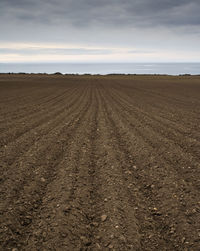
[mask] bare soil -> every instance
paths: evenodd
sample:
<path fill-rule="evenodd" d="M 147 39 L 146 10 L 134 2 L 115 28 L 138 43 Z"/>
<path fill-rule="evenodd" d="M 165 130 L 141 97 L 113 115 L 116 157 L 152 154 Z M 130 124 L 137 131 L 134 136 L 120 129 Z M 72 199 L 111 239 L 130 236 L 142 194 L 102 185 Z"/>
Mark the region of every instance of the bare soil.
<path fill-rule="evenodd" d="M 0 74 L 0 226 L 0 250 L 68 250 L 109 250 L 124 251 L 128 250 L 143 251 L 200 250 L 200 76 L 194 76 L 102 76 L 76 76 Z"/>

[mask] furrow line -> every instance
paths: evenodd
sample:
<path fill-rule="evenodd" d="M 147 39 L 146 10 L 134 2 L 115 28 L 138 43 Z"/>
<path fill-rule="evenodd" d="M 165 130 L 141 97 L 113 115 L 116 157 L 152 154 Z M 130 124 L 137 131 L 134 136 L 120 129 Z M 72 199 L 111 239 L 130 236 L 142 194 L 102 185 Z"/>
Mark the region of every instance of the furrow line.
<path fill-rule="evenodd" d="M 32 158 L 32 151 L 40 146 L 41 142 L 45 138 L 52 135 L 55 131 L 60 130 L 68 126 L 68 122 L 62 123 L 65 121 L 71 117 L 69 116 L 73 116 L 76 111 L 80 106 L 84 100 L 87 94 L 88 90 L 87 89 L 74 99 L 72 103 L 69 104 L 67 112 L 68 113 L 64 112 L 60 115 L 55 117 L 51 123 L 49 121 L 40 127 L 37 128 L 37 130 L 29 131 L 26 138 L 22 137 L 22 140 L 15 142 L 4 150 L 1 155 L 1 175 L 2 179 L 1 182 L 1 186 L 6 188 L 5 182 L 11 182 L 9 177 L 13 177 L 14 170 L 16 173 L 15 177 L 15 181 L 11 181 L 13 182 L 17 181 L 17 173 L 21 174 L 22 170 L 20 169 L 25 165 L 22 165 L 24 160 L 28 160 Z M 16 151 L 16 145 L 19 146 Z M 15 171 L 17 167 L 18 172 Z M 9 169 L 7 166 L 9 163 Z"/>
<path fill-rule="evenodd" d="M 126 105 L 128 111 L 133 112 L 139 116 L 141 114 L 150 119 L 151 121 L 152 119 L 154 120 L 158 123 L 160 124 L 167 129 L 171 129 L 172 133 L 174 130 L 180 134 L 181 136 L 184 135 L 189 138 L 189 140 L 190 142 L 190 139 L 196 141 L 197 141 L 200 136 L 198 133 L 198 131 L 194 132 L 196 131 L 190 130 L 188 133 L 188 129 L 191 127 L 184 127 L 183 123 L 180 123 L 180 119 L 178 123 L 178 124 L 174 121 L 170 120 L 166 117 L 166 113 L 165 112 L 165 117 L 158 115 L 160 112 L 160 110 L 152 110 L 151 108 L 151 116 L 148 114 L 150 113 L 143 110 L 147 107 L 140 108 L 136 102 L 133 103 L 133 99 L 132 101 L 131 98 L 127 98 L 127 96 L 126 94 L 123 98 L 123 93 L 116 93 L 116 90 L 114 89 L 113 88 L 112 94 L 116 94 L 116 98 L 117 100 L 120 99 L 122 103 Z M 148 105 L 151 106 L 153 109 L 153 106 L 156 104 L 152 103 Z M 195 136 L 191 135 L 191 133 L 196 133 L 195 134 Z M 146 105 L 147 105 L 146 101 L 145 104 Z M 189 134 L 189 137 L 188 136 L 187 134 Z M 153 111 L 153 115 L 152 113 Z"/>
<path fill-rule="evenodd" d="M 127 112 L 127 107 L 123 105 L 123 104 L 119 102 L 119 97 L 116 101 L 110 94 L 110 96 L 118 107 L 116 112 L 120 112 L 120 108 L 124 111 L 122 116 L 127 123 L 131 126 L 132 129 L 136 130 L 136 133 L 140 134 L 138 130 L 145 125 L 146 127 L 142 129 L 142 134 L 146 136 L 146 142 L 151 145 L 154 149 L 160 153 L 167 162 L 172 165 L 176 162 L 180 164 L 176 168 L 179 174 L 183 172 L 188 173 L 188 169 L 184 170 L 185 166 L 193 167 L 198 169 L 199 163 L 198 159 L 199 154 L 197 149 L 195 147 L 195 152 L 189 149 L 192 147 L 188 144 L 187 149 L 184 145 L 185 141 L 183 141 L 180 134 L 178 139 L 177 134 L 173 136 L 175 137 L 168 136 L 167 132 L 164 131 L 164 129 L 159 130 L 160 124 L 157 128 L 152 122 L 147 124 L 145 116 L 141 117 L 138 113 L 134 113 L 134 119 L 128 119 L 132 113 Z M 152 135 L 150 140 L 149 135 Z M 172 150 L 170 149 L 176 149 L 176 151 Z M 199 189 L 198 185 L 196 189 Z M 169 133 L 170 136 L 170 130 Z M 191 140 L 190 143 L 191 145 Z"/>
<path fill-rule="evenodd" d="M 29 127 L 34 120 L 37 119 L 37 122 L 43 121 L 48 119 L 51 115 L 51 113 L 53 117 L 57 108 L 58 109 L 59 108 L 58 112 L 63 110 L 62 109 L 66 107 L 66 101 L 65 99 L 69 97 L 75 93 L 76 91 L 77 90 L 73 90 L 72 92 L 63 95 L 63 100 L 61 100 L 57 101 L 57 105 L 53 104 L 52 106 L 44 108 L 37 107 L 32 113 L 30 110 L 28 115 L 25 114 L 22 118 L 17 119 L 19 118 L 18 117 L 10 122 L 8 120 L 8 123 L 4 117 L 4 121 L 5 121 L 0 129 L 2 134 L 5 135 L 5 130 L 6 132 L 7 130 L 6 135 L 8 135 L 6 138 L 9 136 L 9 133 L 11 134 L 16 131 L 16 127 L 18 130 L 18 127 L 21 128 L 22 132 L 21 132 L 22 134 L 24 129 L 25 131 L 27 127 Z M 43 118 L 39 120 L 36 118 L 41 117 Z M 63 107 L 61 106 L 63 103 Z"/>
<path fill-rule="evenodd" d="M 187 193 L 187 191 L 193 191 L 191 188 L 191 184 L 188 185 L 185 180 L 177 178 L 176 175 L 171 167 L 163 161 L 162 157 L 154 156 L 152 149 L 151 152 L 139 138 L 142 137 L 141 133 L 135 134 L 135 138 L 129 131 L 128 124 L 120 123 L 121 122 L 119 118 L 118 123 L 114 122 L 118 116 L 117 116 L 114 121 L 112 117 L 117 115 L 120 113 L 112 111 L 111 107 L 109 105 L 110 113 L 110 121 L 116 133 L 116 138 L 119 147 L 126 157 L 127 161 L 127 165 L 126 165 L 133 174 L 132 178 L 134 182 L 137 182 L 138 191 L 142 193 L 144 200 L 143 199 L 144 206 L 137 211 L 141 212 L 146 209 L 145 215 L 148 219 L 149 228 L 154 231 L 151 231 L 141 228 L 141 233 L 145 236 L 142 242 L 156 248 L 152 250 L 157 250 L 156 245 L 160 245 L 164 248 L 170 245 L 172 250 L 182 250 L 179 248 L 190 246 L 190 241 L 192 243 L 196 243 L 197 235 L 195 228 L 199 225 L 197 218 L 192 220 L 192 225 L 190 225 L 189 220 L 185 215 L 187 212 L 191 212 L 193 207 L 192 201 L 195 197 L 198 200 L 196 193 L 190 193 L 190 197 Z M 185 244 L 182 243 L 181 236 L 189 241 Z M 150 232 L 156 232 L 158 234 L 151 236 Z M 183 230 L 185 229 L 190 229 L 190 234 Z M 175 229 L 178 233 L 178 239 L 175 234 Z M 122 110 L 120 114 L 120 119 L 124 111 Z M 191 244 L 191 247 L 195 248 L 195 244 Z M 166 213 L 166 206 L 168 208 L 168 212 Z M 162 212 L 162 208 L 165 208 L 165 211 Z M 145 222 L 143 222 L 144 225 L 146 229 L 146 226 Z M 195 211 L 192 216 L 195 217 Z M 134 162 L 136 166 L 132 166 Z M 166 201 L 162 201 L 164 197 Z"/>
<path fill-rule="evenodd" d="M 56 178 L 57 172 L 57 168 L 62 160 L 64 154 L 67 150 L 69 146 L 68 143 L 73 134 L 74 134 L 82 123 L 84 119 L 88 109 L 90 105 L 87 100 L 80 111 L 73 116 L 67 127 L 65 127 L 54 135 L 54 139 L 55 143 L 56 143 L 52 149 L 47 146 L 46 150 L 46 154 L 40 151 L 38 156 L 37 154 L 35 161 L 31 163 L 30 167 L 34 165 L 36 173 L 34 178 L 27 175 L 26 180 L 23 185 L 23 190 L 17 191 L 12 200 L 12 204 L 8 208 L 8 212 L 6 209 L 7 206 L 5 202 L 3 211 L 4 217 L 3 225 L 6 230 L 3 234 L 4 236 L 4 243 L 2 243 L 3 247 L 7 250 L 11 247 L 15 247 L 20 248 L 24 251 L 23 246 L 28 239 L 25 241 L 27 237 L 28 230 L 32 224 L 32 220 L 38 213 L 42 204 L 42 200 L 46 193 L 46 189 L 48 185 Z M 8 215 L 12 220 L 10 226 L 6 219 L 7 219 Z M 12 207 L 13 203 L 15 203 L 15 208 Z M 66 132 L 66 135 L 63 139 L 63 136 Z"/>

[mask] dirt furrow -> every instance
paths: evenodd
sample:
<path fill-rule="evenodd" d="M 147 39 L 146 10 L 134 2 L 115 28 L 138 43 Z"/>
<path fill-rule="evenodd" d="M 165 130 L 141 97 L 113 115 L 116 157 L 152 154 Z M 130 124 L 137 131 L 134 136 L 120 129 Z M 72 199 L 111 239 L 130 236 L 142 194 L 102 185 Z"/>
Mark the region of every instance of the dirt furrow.
<path fill-rule="evenodd" d="M 60 88 L 56 88 L 56 86 L 54 86 L 54 82 L 53 79 L 49 79 L 47 82 L 44 78 L 43 81 L 39 82 L 34 82 L 35 86 L 35 87 L 32 91 L 28 85 L 32 85 L 32 81 L 28 81 L 27 83 L 23 83 L 23 85 L 26 89 L 27 95 L 26 94 L 26 99 L 21 102 L 17 102 L 17 106 L 9 105 L 8 103 L 4 102 L 5 106 L 1 113 L 2 119 L 0 123 L 6 119 L 4 118 L 11 120 L 20 117 L 24 117 L 27 113 L 29 116 L 31 111 L 34 109 L 32 108 L 36 106 L 42 108 L 40 109 L 47 107 L 51 105 L 55 105 L 57 101 L 63 99 L 63 96 L 67 96 L 64 94 L 71 92 L 79 86 L 79 84 L 75 82 L 77 81 L 69 82 L 72 80 L 68 79 L 64 80 L 61 79 L 59 82 Z M 16 96 L 17 98 L 20 91 L 20 90 L 16 89 L 18 90 L 12 90 L 12 91 L 15 95 L 15 104 L 16 102 Z M 11 93 L 9 92 L 0 96 L 4 96 L 11 95 Z M 9 107 L 9 112 L 4 112 L 6 107 Z M 40 97 L 41 95 L 42 93 L 42 97 Z M 45 94 L 50 93 L 47 95 Z"/>
<path fill-rule="evenodd" d="M 34 168 L 34 176 L 26 175 L 23 180 L 21 186 L 21 190 L 19 187 L 15 192 L 15 194 L 10 197 L 8 202 L 10 205 L 10 202 L 14 203 L 14 209 L 11 205 L 9 208 L 6 204 L 4 200 L 3 215 L 3 225 L 6 230 L 3 234 L 8 238 L 4 241 L 3 246 L 9 249 L 9 247 L 18 246 L 20 247 L 20 243 L 24 241 L 24 233 L 28 227 L 32 224 L 32 218 L 34 215 L 35 211 L 39 210 L 41 203 L 42 199 L 45 195 L 46 188 L 49 183 L 54 179 L 56 175 L 57 167 L 61 161 L 64 153 L 68 147 L 68 140 L 75 132 L 83 119 L 86 112 L 89 106 L 87 98 L 84 103 L 83 108 L 76 114 L 75 112 L 73 118 L 64 129 L 52 135 L 53 137 L 53 141 L 46 149 L 44 153 L 40 152 L 40 156 L 35 155 L 35 161 L 32 160 L 29 164 L 29 168 Z M 12 225 L 7 220 L 8 218 L 12 219 Z M 50 147 L 54 141 L 55 142 L 52 148 Z M 63 140 L 63 135 L 66 137 Z"/>
<path fill-rule="evenodd" d="M 45 109 L 39 109 L 39 107 L 35 113 L 34 111 L 34 115 L 32 114 L 26 116 L 18 121 L 19 120 L 14 120 L 10 125 L 6 123 L 5 123 L 3 129 L 2 127 L 2 132 L 3 136 L 0 137 L 1 146 L 6 145 L 14 140 L 18 138 L 29 131 L 30 129 L 35 128 L 46 122 L 46 121 L 55 117 L 62 113 L 67 109 L 66 105 L 66 101 L 65 99 L 63 100 L 59 100 L 57 105 L 50 106 Z M 73 92 L 71 93 L 65 97 L 67 100 L 68 96 L 70 101 L 71 97 L 71 94 L 73 97 Z"/>
<path fill-rule="evenodd" d="M 112 90 L 112 95 L 116 95 L 116 100 L 120 99 L 121 103 L 126 104 L 127 108 L 126 110 L 135 113 L 139 117 L 141 114 L 145 119 L 149 119 L 152 120 L 156 122 L 161 126 L 161 124 L 164 128 L 162 129 L 171 129 L 172 133 L 174 130 L 180 134 L 185 136 L 194 141 L 200 139 L 200 135 L 198 131 L 199 130 L 191 130 L 191 123 L 189 128 L 184 122 L 184 117 L 176 110 L 173 111 L 173 113 L 169 113 L 169 107 L 167 112 L 165 109 L 165 104 L 164 106 L 162 99 L 159 103 L 160 105 L 158 108 L 158 100 L 152 99 L 149 101 L 146 100 L 148 98 L 148 94 L 144 95 L 143 93 L 143 97 L 145 100 L 145 103 L 141 102 L 141 98 L 138 92 L 134 93 L 134 98 L 130 96 L 130 93 L 126 93 L 121 90 L 122 91 L 120 91 L 113 87 Z M 197 122 L 198 118 L 199 117 L 192 117 L 190 112 L 191 120 L 196 126 L 195 120 Z M 179 114 L 180 115 L 178 120 L 174 120 L 174 114 L 178 115 Z M 137 98 L 140 97 L 140 99 Z"/>
<path fill-rule="evenodd" d="M 35 158 L 37 160 L 38 157 L 33 156 L 36 152 L 40 156 L 46 152 L 46 148 L 50 146 L 56 140 L 51 136 L 63 134 L 61 133 L 67 129 L 70 123 L 71 119 L 76 119 L 77 111 L 81 104 L 85 103 L 88 99 L 84 100 L 84 98 L 87 94 L 87 90 L 86 93 L 82 93 L 83 95 L 79 101 L 80 102 L 74 102 L 74 107 L 72 106 L 73 109 L 69 110 L 69 112 L 64 114 L 60 121 L 60 119 L 55 120 L 56 124 L 53 124 L 53 128 L 49 128 L 49 124 L 41 129 L 43 130 L 41 134 L 33 143 L 28 146 L 26 142 L 30 139 L 28 138 L 25 142 L 21 142 L 23 147 L 24 151 L 20 151 L 21 156 L 16 153 L 16 158 L 12 159 L 7 159 L 2 157 L 2 166 L 5 167 L 1 170 L 6 173 L 1 175 L 2 179 L 1 186 L 5 188 L 1 190 L 3 191 L 11 182 L 13 188 L 15 188 L 14 184 L 22 180 L 22 175 L 28 175 L 24 172 L 24 168 L 28 169 L 28 167 L 31 167 L 31 160 Z M 16 146 L 16 142 L 13 148 L 10 149 L 11 157 L 13 157 L 13 151 Z M 6 162 L 10 164 L 9 168 L 6 168 Z M 30 176 L 31 172 L 35 169 L 29 168 Z M 13 175 L 14 171 L 15 173 L 14 179 L 10 179 Z M 42 142 L 49 142 L 49 146 Z M 85 109 L 84 105 L 80 111 L 80 112 Z M 6 157 L 9 156 L 8 151 L 5 155 Z M 30 134 L 29 132 L 29 136 L 31 136 Z"/>
<path fill-rule="evenodd" d="M 186 180 L 177 178 L 172 167 L 168 165 L 162 157 L 154 156 L 150 150 L 148 144 L 145 146 L 147 142 L 142 142 L 140 138 L 143 134 L 128 133 L 132 131 L 128 127 L 128 123 L 122 124 L 120 122 L 124 109 L 119 112 L 114 112 L 110 107 L 110 116 L 112 125 L 116 132 L 116 138 L 120 147 L 122 152 L 126 154 L 127 162 L 126 167 L 130 164 L 129 171 L 133 172 L 134 169 L 133 164 L 134 163 L 137 171 L 136 180 L 138 180 L 138 188 L 143 194 L 142 199 L 143 197 L 146 204 L 143 208 L 148 212 L 144 214 L 148 220 L 149 228 L 154 231 L 145 232 L 143 228 L 141 230 L 145 236 L 143 243 L 148 243 L 157 250 L 159 243 L 163 249 L 169 242 L 167 250 L 181 250 L 184 245 L 186 249 L 189 245 L 196 250 L 198 243 L 198 232 L 196 232 L 196 228 L 198 225 L 198 206 L 191 203 L 194 199 L 198 202 L 198 196 L 196 192 L 188 194 L 188 191 L 192 191 L 191 184 L 186 184 Z M 188 227 L 193 234 L 188 236 L 184 229 Z M 168 211 L 165 215 L 161 212 L 162 208 L 166 208 L 168 204 Z M 192 213 L 192 218 L 188 219 L 185 215 Z M 178 233 L 179 239 L 176 239 L 176 230 L 181 231 Z M 154 232 L 153 237 L 149 232 Z M 152 221 L 152 215 L 156 215 Z M 159 235 L 159 240 L 155 238 Z M 113 119 L 117 114 L 118 115 L 113 121 Z M 162 242 L 162 238 L 165 243 L 164 245 Z M 135 138 L 131 136 L 135 134 Z M 139 151 L 140 155 L 136 155 Z M 161 200 L 165 197 L 165 201 Z M 196 216 L 196 220 L 192 219 Z M 157 234 L 155 234 L 156 228 L 157 230 Z M 189 240 L 193 239 L 193 241 L 189 242 Z M 179 217 L 177 214 L 179 211 Z M 170 248 L 170 242 L 171 244 L 171 249 Z"/>
<path fill-rule="evenodd" d="M 34 114 L 41 110 L 44 111 L 44 109 L 46 110 L 50 108 L 50 106 L 54 107 L 57 101 L 61 101 L 64 97 L 64 99 L 67 97 L 66 94 L 67 93 L 69 97 L 74 90 L 74 88 L 68 88 L 70 89 L 60 91 L 60 93 L 59 95 L 55 95 L 55 90 L 53 93 L 53 97 L 50 98 L 51 95 L 52 97 L 52 93 L 47 97 L 51 100 L 48 103 L 43 100 L 43 104 L 41 101 L 41 104 L 37 102 L 36 97 L 37 99 L 37 93 L 32 93 L 32 97 L 33 95 L 35 98 L 34 103 L 32 103 L 29 105 L 25 104 L 27 105 L 20 106 L 18 104 L 16 108 L 13 112 L 7 113 L 5 113 L 1 112 L 2 119 L 0 122 L 0 124 L 4 124 L 6 122 L 8 126 L 13 120 L 19 121 L 20 122 L 26 116 L 32 117 Z"/>
<path fill-rule="evenodd" d="M 194 146 L 191 141 L 187 142 L 188 138 L 184 138 L 176 132 L 171 136 L 172 132 L 166 128 L 162 130 L 162 126 L 156 124 L 154 120 L 150 121 L 150 118 L 147 123 L 148 116 L 142 116 L 137 113 L 129 112 L 129 106 L 123 106 L 124 101 L 119 102 L 119 98 L 116 99 L 112 98 L 114 102 L 118 105 L 117 112 L 120 112 L 121 108 L 123 111 L 123 116 L 124 120 L 128 122 L 132 129 L 135 129 L 139 136 L 141 133 L 140 128 L 144 127 L 142 130 L 142 136 L 146 135 L 146 142 L 150 144 L 154 149 L 158 151 L 159 154 L 163 156 L 167 162 L 172 165 L 177 162 L 176 166 L 177 172 L 182 173 L 188 173 L 187 167 L 194 168 L 198 172 L 199 161 L 199 156 L 198 149 L 196 141 Z M 198 180 L 193 184 L 197 185 L 197 190 L 199 190 Z M 132 119 L 130 115 L 134 115 Z M 151 135 L 151 140 L 149 136 L 149 135 Z M 192 144 L 192 149 L 190 148 Z M 185 171 L 185 166 L 187 166 Z M 193 177 L 190 175 L 191 179 Z M 176 149 L 176 151 L 173 150 Z"/>
<path fill-rule="evenodd" d="M 0 131 L 1 135 L 0 162 L 0 250 L 22 251 L 33 250 L 71 250 L 78 251 L 82 250 L 145 251 L 159 250 L 198 251 L 200 244 L 200 196 L 199 125 L 200 113 L 199 104 L 200 76 L 139 76 L 133 75 L 86 76 L 0 74 Z"/>
<path fill-rule="evenodd" d="M 65 129 L 67 123 L 64 124 L 60 123 L 66 120 L 69 120 L 70 116 L 73 116 L 75 111 L 78 109 L 83 102 L 87 93 L 87 88 L 85 91 L 71 99 L 74 100 L 66 107 L 66 111 L 65 111 L 54 118 L 54 117 L 49 121 L 39 126 L 38 128 L 31 130 L 25 135 L 18 140 L 6 146 L 1 152 L 1 172 L 2 182 L 6 181 L 11 175 L 15 169 L 13 167 L 13 163 L 19 169 L 21 169 L 21 163 L 23 163 L 23 159 L 30 159 L 32 155 L 32 150 L 39 146 L 41 140 L 49 134 L 53 134 L 55 130 L 60 129 L 61 124 Z M 3 172 L 5 174 L 3 177 Z M 18 146 L 16 149 L 16 145 Z M 9 165 L 9 167 L 6 166 Z"/>
<path fill-rule="evenodd" d="M 135 82 L 132 82 L 132 88 L 131 86 L 128 93 L 121 85 L 119 85 L 123 88 L 115 88 L 118 87 L 114 85 L 114 89 L 118 90 L 121 94 L 125 93 L 126 95 L 126 99 L 132 100 L 133 103 L 134 102 L 134 105 L 141 105 L 147 109 L 151 113 L 153 107 L 157 108 L 155 112 L 157 112 L 157 114 L 162 115 L 162 117 L 179 123 L 180 118 L 183 122 L 183 126 L 191 126 L 191 123 L 196 124 L 199 118 L 199 114 L 198 109 L 199 105 L 197 101 L 188 102 L 186 107 L 182 108 L 174 104 L 172 98 L 170 101 L 162 98 L 162 94 L 159 98 L 153 94 L 150 88 L 150 86 L 148 89 L 144 88 L 139 88 L 135 86 Z M 133 95 L 135 96 L 138 103 L 137 103 L 132 99 Z M 192 120 L 184 119 L 191 116 Z M 141 102 L 141 98 L 145 100 L 145 102 Z M 161 93 L 164 90 L 160 90 Z M 187 100 L 187 97 L 184 99 Z M 153 85 L 152 90 L 154 87 Z M 168 115 L 167 117 L 165 116 Z"/>
<path fill-rule="evenodd" d="M 138 164 L 138 160 L 135 155 L 138 152 L 133 152 L 130 150 L 130 146 L 127 147 L 124 137 L 122 134 L 121 129 L 126 127 L 126 125 L 120 126 L 116 126 L 120 123 L 116 118 L 112 118 L 117 115 L 113 111 L 109 111 L 108 104 L 104 99 L 105 113 L 107 117 L 107 122 L 110 126 L 110 135 L 111 141 L 110 145 L 114 147 L 115 151 L 114 152 L 118 161 L 118 168 L 121 169 L 121 180 L 123 180 L 126 185 L 126 198 L 129 194 L 129 202 L 127 203 L 132 203 L 134 214 L 138 222 L 137 228 L 138 240 L 138 248 L 135 250 L 149 250 L 144 248 L 148 243 L 152 250 L 156 250 L 160 247 L 166 246 L 166 242 L 164 238 L 160 234 L 158 230 L 157 222 L 153 218 L 153 209 L 155 206 L 155 202 L 148 199 L 142 192 L 141 186 L 146 184 L 144 182 L 140 184 L 140 177 L 137 173 L 137 169 L 141 168 Z M 132 140 L 133 144 L 136 144 L 137 138 L 134 137 Z M 168 243 L 169 248 L 173 248 L 172 244 Z M 106 93 L 102 92 L 103 95 L 102 100 Z M 121 181 L 120 183 L 120 189 L 122 186 Z M 158 236 L 159 240 L 155 240 Z M 132 247 L 136 247 L 133 244 Z M 146 149 L 142 149 L 143 151 Z M 142 162 L 142 166 L 144 165 Z"/>
<path fill-rule="evenodd" d="M 46 246 L 49 250 L 53 250 L 56 247 L 61 250 L 84 250 L 91 247 L 93 238 L 93 232 L 92 228 L 94 219 L 96 212 L 96 201 L 99 196 L 96 196 L 96 183 L 94 183 L 94 175 L 93 171 L 96 171 L 94 157 L 94 143 L 96 130 L 94 126 L 95 120 L 95 116 L 94 105 L 97 112 L 97 109 L 94 93 L 92 90 L 91 102 L 87 114 L 85 114 L 84 121 L 70 140 L 70 149 L 66 152 L 62 161 L 59 166 L 57 179 L 55 179 L 48 187 L 47 195 L 43 202 L 44 206 L 40 213 L 42 219 L 47 219 L 42 221 L 40 231 L 29 238 L 29 246 L 40 249 Z M 41 218 L 39 216 L 35 223 L 37 226 Z M 49 230 L 48 228 L 49 223 L 53 227 Z M 51 198 L 56 194 L 59 194 L 59 196 Z M 49 220 L 48 215 L 52 215 Z M 45 234 L 45 238 L 41 237 Z M 40 238 L 37 237 L 39 233 Z M 34 226 L 33 229 L 37 229 Z M 56 231 L 57 235 L 54 234 Z"/>

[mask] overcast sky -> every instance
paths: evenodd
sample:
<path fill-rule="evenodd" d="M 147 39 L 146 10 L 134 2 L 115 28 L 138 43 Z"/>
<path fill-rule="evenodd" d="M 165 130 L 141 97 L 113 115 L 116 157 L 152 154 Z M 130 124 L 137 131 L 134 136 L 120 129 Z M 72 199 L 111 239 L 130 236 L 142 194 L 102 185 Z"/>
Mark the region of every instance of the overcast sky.
<path fill-rule="evenodd" d="M 0 0 L 0 62 L 113 62 L 200 62 L 200 0 Z"/>

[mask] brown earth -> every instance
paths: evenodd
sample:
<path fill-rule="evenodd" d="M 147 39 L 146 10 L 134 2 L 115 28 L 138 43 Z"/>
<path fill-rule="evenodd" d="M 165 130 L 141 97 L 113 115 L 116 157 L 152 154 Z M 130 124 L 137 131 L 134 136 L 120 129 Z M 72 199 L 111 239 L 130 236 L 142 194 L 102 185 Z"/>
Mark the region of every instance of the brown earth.
<path fill-rule="evenodd" d="M 0 250 L 73 250 L 134 250 L 138 251 L 153 250 L 158 251 L 171 250 L 200 250 L 200 76 L 181 76 L 177 77 L 165 76 L 69 76 L 45 75 L 12 75 L 0 74 L 0 200 L 1 204 L 0 219 Z"/>

